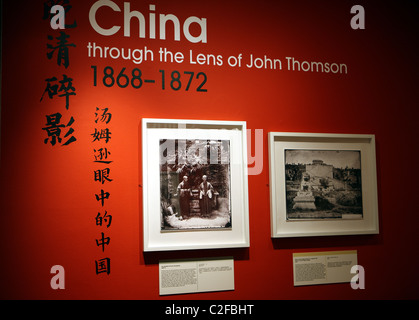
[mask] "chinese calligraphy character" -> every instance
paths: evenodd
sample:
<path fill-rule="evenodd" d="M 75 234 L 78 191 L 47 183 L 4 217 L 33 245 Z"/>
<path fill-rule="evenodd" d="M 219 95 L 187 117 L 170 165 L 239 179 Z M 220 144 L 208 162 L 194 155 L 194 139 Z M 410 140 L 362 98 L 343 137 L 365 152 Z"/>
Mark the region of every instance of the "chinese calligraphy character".
<path fill-rule="evenodd" d="M 101 239 L 96 239 L 96 245 L 98 246 L 102 246 L 102 251 L 104 251 L 105 247 L 105 245 L 109 245 L 110 241 L 110 237 L 105 237 L 103 232 L 101 232 Z"/>
<path fill-rule="evenodd" d="M 112 115 L 112 114 L 108 112 L 108 108 L 101 109 L 97 108 L 96 109 L 95 118 L 95 123 L 99 122 L 97 121 L 104 122 L 107 124 L 111 121 Z M 98 110 L 100 110 L 104 111 L 100 114 L 99 114 Z"/>
<path fill-rule="evenodd" d="M 46 145 L 50 139 L 51 146 L 54 146 L 57 142 L 60 143 L 62 142 L 61 134 L 62 130 L 60 129 L 67 127 L 70 127 L 70 128 L 64 136 L 65 139 L 70 136 L 74 131 L 73 127 L 72 129 L 70 126 L 74 123 L 74 119 L 72 116 L 67 125 L 60 124 L 62 116 L 59 112 L 54 114 L 48 115 L 46 116 L 47 120 L 46 127 L 41 129 L 47 131 L 48 137 L 43 141 Z M 62 145 L 66 146 L 73 142 L 77 140 L 73 135 Z"/>
<path fill-rule="evenodd" d="M 109 168 L 105 168 L 107 169 L 99 170 L 94 171 L 94 181 L 98 181 L 102 183 L 103 185 L 106 181 L 110 182 L 113 181 L 113 180 L 109 178 L 110 169 Z"/>
<path fill-rule="evenodd" d="M 52 59 L 53 56 L 56 50 L 58 50 L 57 57 L 57 63 L 60 67 L 62 63 L 66 69 L 69 65 L 69 47 L 76 47 L 76 45 L 74 44 L 70 44 L 68 43 L 68 39 L 70 36 L 66 34 L 67 33 L 61 31 L 60 36 L 56 38 L 58 42 L 56 46 L 50 45 L 52 44 L 47 44 L 47 48 L 52 50 L 51 51 L 47 53 L 47 55 L 48 59 Z M 52 36 L 48 36 L 49 41 L 54 39 Z"/>
<path fill-rule="evenodd" d="M 112 154 L 106 149 L 108 148 L 101 148 L 97 150 L 95 149 L 94 148 L 95 156 L 94 154 L 95 160 L 94 162 L 98 163 L 102 163 L 109 164 L 113 162 L 114 161 L 108 161 L 108 155 Z"/>
<path fill-rule="evenodd" d="M 102 189 L 100 194 L 95 194 L 96 199 L 97 201 L 101 201 L 102 208 L 104 205 L 104 200 L 105 200 L 109 199 L 110 193 L 108 192 L 104 192 L 104 190 Z"/>
<path fill-rule="evenodd" d="M 111 133 L 108 128 L 104 129 L 101 129 L 100 131 L 95 128 L 95 133 L 91 134 L 94 138 L 92 142 L 97 141 L 101 141 L 99 140 L 104 139 L 107 144 L 110 139 L 111 139 Z"/>
<path fill-rule="evenodd" d="M 96 221 L 96 225 L 98 226 L 102 226 L 104 221 L 106 223 L 107 223 L 106 227 L 109 228 L 111 224 L 112 220 L 112 215 L 108 215 L 107 212 L 106 210 L 102 218 L 100 211 L 98 214 L 95 219 Z"/>
<path fill-rule="evenodd" d="M 57 96 L 60 97 L 65 97 L 66 99 L 66 106 L 65 106 L 68 111 L 69 107 L 69 96 L 74 95 L 76 95 L 75 90 L 76 90 L 72 83 L 73 79 L 64 74 L 63 75 L 63 80 L 62 80 L 58 82 L 62 85 L 54 84 L 51 83 L 59 80 L 55 77 L 49 78 L 45 80 L 47 83 L 46 89 L 45 89 L 43 94 L 40 100 L 41 102 L 43 99 L 45 94 L 47 93 L 49 98 L 51 99 L 56 95 L 59 93 L 64 92 L 61 94 Z"/>
<path fill-rule="evenodd" d="M 101 273 L 105 273 L 109 275 L 110 273 L 110 258 L 105 258 L 103 259 L 97 260 L 95 261 L 96 269 L 96 273 L 97 275 Z"/>

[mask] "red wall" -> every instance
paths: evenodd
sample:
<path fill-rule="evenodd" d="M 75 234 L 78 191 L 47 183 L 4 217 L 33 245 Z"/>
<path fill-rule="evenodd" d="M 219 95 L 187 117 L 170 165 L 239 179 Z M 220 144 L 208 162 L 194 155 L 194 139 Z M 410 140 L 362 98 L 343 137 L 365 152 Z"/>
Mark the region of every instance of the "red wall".
<path fill-rule="evenodd" d="M 418 298 L 418 219 L 415 167 L 417 156 L 417 74 L 417 13 L 405 4 L 365 3 L 366 30 L 352 30 L 350 25 L 352 1 L 206 1 L 131 1 L 131 9 L 148 14 L 148 4 L 156 4 L 156 13 L 172 13 L 182 20 L 190 16 L 207 17 L 208 43 L 192 44 L 182 37 L 181 41 L 165 40 L 139 39 L 133 25 L 131 38 L 123 37 L 122 31 L 111 37 L 100 36 L 89 24 L 88 13 L 93 1 L 70 1 L 72 7 L 67 16 L 68 24 L 77 21 L 77 28 L 64 30 L 77 47 L 70 49 L 70 66 L 66 69 L 47 57 L 48 35 L 58 36 L 59 32 L 51 29 L 48 20 L 42 19 L 44 1 L 25 1 L 24 10 L 18 12 L 11 1 L 3 3 L 1 118 L 0 269 L 0 299 L 381 299 Z M 250 248 L 159 253 L 142 253 L 142 205 L 141 118 L 225 120 L 245 120 L 249 129 L 264 131 L 263 171 L 258 175 L 249 175 Z M 378 188 L 380 235 L 270 239 L 269 173 L 267 135 L 270 131 L 376 134 Z M 159 259 L 231 256 L 235 257 L 235 291 L 158 297 L 158 263 Z M 366 270 L 366 290 L 352 290 L 349 284 L 293 287 L 292 252 L 358 250 L 358 261 Z M 96 65 L 99 71 L 110 65 L 116 70 L 140 68 L 145 77 L 158 79 L 163 69 L 168 76 L 173 70 L 203 72 L 207 74 L 206 92 L 193 91 L 198 82 L 193 82 L 191 91 L 162 89 L 159 83 L 146 85 L 139 89 L 102 86 L 100 77 L 95 88 L 91 65 Z M 113 182 L 103 185 L 94 181 L 94 149 L 98 147 L 91 135 L 99 125 L 94 122 L 96 107 L 109 109 L 113 116 L 109 126 L 113 136 L 107 145 L 112 154 L 111 175 Z M 142 48 L 146 46 L 155 52 L 154 60 L 137 65 L 129 61 L 86 57 L 88 41 L 104 47 Z M 46 115 L 62 112 L 64 125 L 71 116 L 76 120 L 72 126 L 77 141 L 67 146 L 44 144 Z M 187 60 L 180 64 L 159 62 L 157 53 L 160 47 L 187 55 L 190 49 L 197 53 L 223 55 L 224 66 L 191 65 Z M 285 56 L 300 60 L 345 63 L 348 67 L 348 74 L 334 74 L 287 71 Z M 76 95 L 70 97 L 70 107 L 66 111 L 62 97 L 40 99 L 46 87 L 45 79 L 55 75 L 61 81 L 63 73 L 72 77 Z M 283 70 L 235 68 L 226 65 L 227 57 L 240 54 L 282 59 Z M 98 211 L 103 211 L 94 196 L 103 188 L 112 195 L 105 208 L 114 217 L 110 229 L 98 228 L 94 223 Z M 50 269 L 54 264 L 65 267 L 65 290 L 52 290 Z M 122 23 L 122 14 L 103 9 L 99 22 L 108 27 Z M 95 275 L 95 261 L 106 256 L 111 258 L 112 270 L 109 275 Z M 102 231 L 112 239 L 104 253 L 94 243 Z M 124 1 L 114 0 L 120 7 Z"/>

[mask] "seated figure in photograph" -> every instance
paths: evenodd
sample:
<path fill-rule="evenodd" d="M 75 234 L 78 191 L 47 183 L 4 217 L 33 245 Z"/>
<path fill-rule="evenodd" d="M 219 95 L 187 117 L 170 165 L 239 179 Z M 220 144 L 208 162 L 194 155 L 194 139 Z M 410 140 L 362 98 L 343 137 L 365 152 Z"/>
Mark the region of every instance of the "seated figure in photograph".
<path fill-rule="evenodd" d="M 203 174 L 202 180 L 204 181 L 200 184 L 199 189 L 199 194 L 200 204 L 201 216 L 206 217 L 210 216 L 212 209 L 212 202 L 213 194 L 214 190 L 212 185 L 207 180 L 207 176 Z"/>
<path fill-rule="evenodd" d="M 180 208 L 180 212 L 183 218 L 188 218 L 190 215 L 190 200 L 192 196 L 192 193 L 190 185 L 188 181 L 188 177 L 184 176 L 182 182 L 178 185 L 177 190 L 177 195 L 179 196 Z"/>

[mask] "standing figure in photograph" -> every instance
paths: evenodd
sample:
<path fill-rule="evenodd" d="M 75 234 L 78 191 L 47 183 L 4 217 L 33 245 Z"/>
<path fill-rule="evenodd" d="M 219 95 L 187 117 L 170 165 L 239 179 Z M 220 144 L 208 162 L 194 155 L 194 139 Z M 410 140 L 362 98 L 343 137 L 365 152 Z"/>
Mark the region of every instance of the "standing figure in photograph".
<path fill-rule="evenodd" d="M 213 191 L 214 193 L 213 186 L 207 180 L 207 176 L 203 174 L 202 180 L 204 181 L 200 184 L 199 188 L 200 208 L 201 212 L 201 216 L 206 217 L 208 217 L 211 213 L 212 209 L 212 205 Z"/>
<path fill-rule="evenodd" d="M 191 188 L 188 181 L 188 177 L 184 176 L 182 182 L 178 185 L 177 189 L 179 198 L 180 206 L 180 212 L 183 218 L 188 218 L 190 215 L 190 198 L 192 197 L 192 193 Z"/>

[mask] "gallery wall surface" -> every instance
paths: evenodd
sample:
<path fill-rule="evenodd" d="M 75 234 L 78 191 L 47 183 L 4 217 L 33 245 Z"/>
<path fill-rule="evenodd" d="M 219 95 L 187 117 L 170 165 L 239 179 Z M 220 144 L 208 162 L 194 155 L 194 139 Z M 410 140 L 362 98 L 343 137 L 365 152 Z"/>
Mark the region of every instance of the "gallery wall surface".
<path fill-rule="evenodd" d="M 20 3 L 3 2 L 2 27 L 0 247 L 1 251 L 0 299 L 401 299 L 419 298 L 417 186 L 416 180 L 417 138 L 417 12 L 407 3 L 332 1 L 145 1 L 55 1 L 66 8 L 66 28 L 54 30 L 50 25 L 53 15 L 48 14 L 52 1 L 39 0 Z M 245 248 L 143 253 L 142 145 L 141 122 L 144 118 L 246 121 L 251 143 L 248 182 L 250 247 Z M 374 134 L 376 143 L 379 234 L 271 239 L 270 229 L 268 132 Z M 234 256 L 235 291 L 159 297 L 159 260 Z M 293 287 L 292 253 L 357 249 L 359 263 L 366 271 L 365 290 L 353 290 L 348 283 L 317 286 Z M 365 8 L 365 29 L 351 29 L 351 7 L 359 3 Z M 65 290 L 53 290 L 50 283 L 54 264 L 65 268 Z M 161 34 L 161 21 L 170 14 L 179 19 L 179 41 L 172 21 L 168 21 L 165 36 Z M 137 11 L 144 15 L 144 36 L 135 16 L 124 26 L 124 15 Z M 110 261 L 110 271 L 100 268 Z"/>

